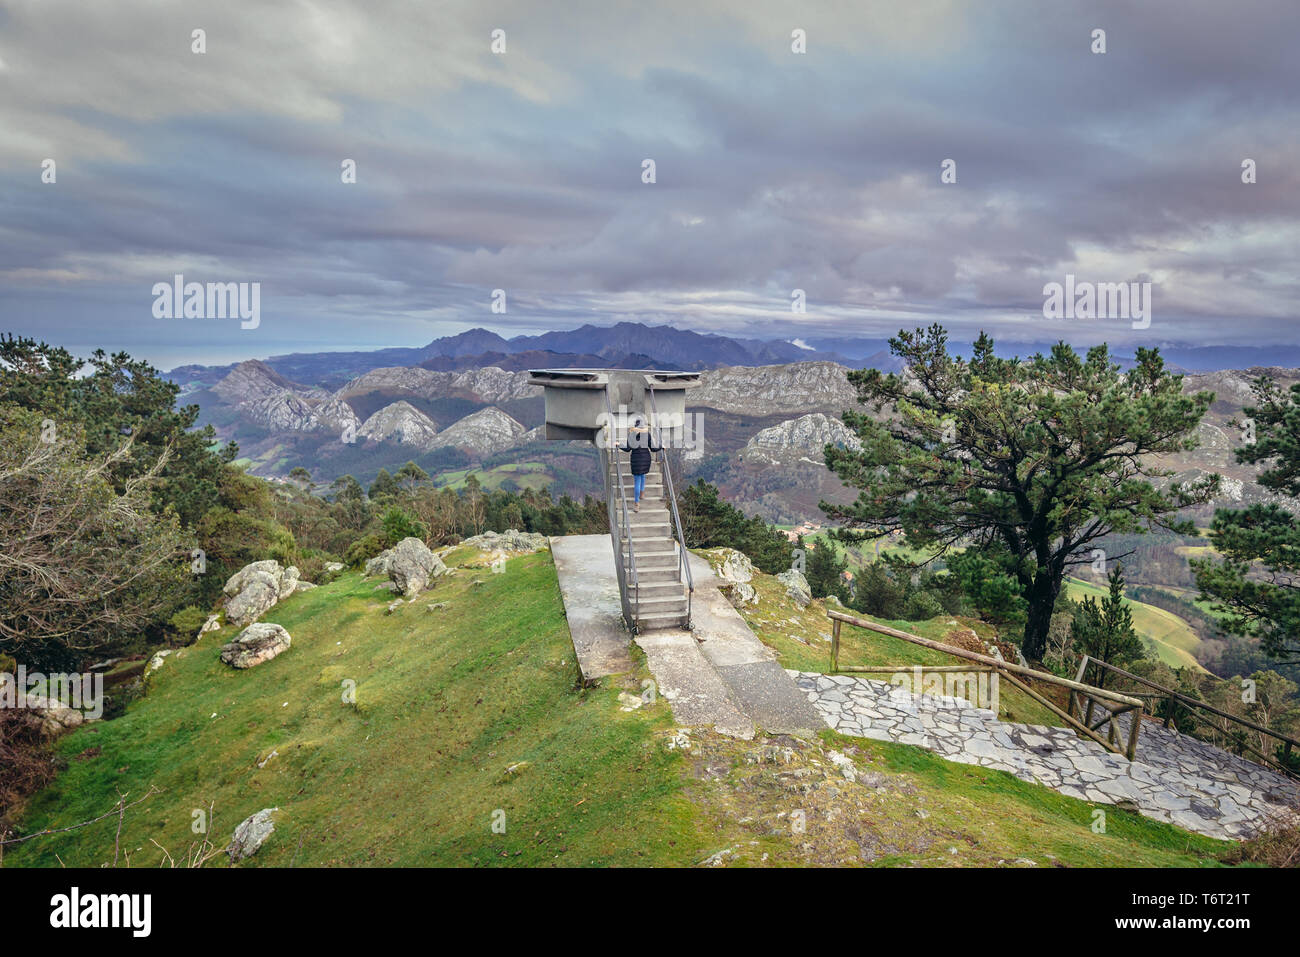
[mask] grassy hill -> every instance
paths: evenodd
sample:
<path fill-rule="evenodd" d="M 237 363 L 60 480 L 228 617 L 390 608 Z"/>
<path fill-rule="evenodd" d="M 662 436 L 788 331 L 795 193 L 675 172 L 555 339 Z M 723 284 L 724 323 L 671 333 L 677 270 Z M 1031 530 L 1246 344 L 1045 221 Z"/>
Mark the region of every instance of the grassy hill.
<path fill-rule="evenodd" d="M 1175 668 L 1188 667 L 1203 674 L 1206 670 L 1197 660 L 1194 653 L 1201 640 L 1185 620 L 1172 612 L 1147 604 L 1125 598 L 1132 614 L 1134 628 L 1143 639 L 1150 654 L 1154 654 L 1159 660 Z M 1107 595 L 1107 588 L 1073 578 L 1066 581 L 1067 596 L 1077 601 L 1089 596 L 1099 601 Z"/>
<path fill-rule="evenodd" d="M 170 657 L 123 718 L 82 727 L 57 742 L 67 770 L 28 806 L 21 832 L 74 826 L 112 810 L 121 792 L 134 801 L 154 786 L 162 790 L 127 812 L 121 826 L 122 864 L 151 866 L 184 856 L 199 838 L 190 830 L 196 809 L 213 808 L 212 841 L 222 848 L 238 822 L 260 809 L 276 807 L 276 833 L 245 866 L 385 865 L 524 866 L 868 864 L 872 865 L 991 866 L 1026 860 L 1061 866 L 1199 866 L 1216 864 L 1228 845 L 1109 807 L 1106 834 L 1092 833 L 1092 806 L 995 771 L 947 762 L 924 750 L 823 732 L 808 741 L 786 737 L 739 741 L 700 730 L 679 733 L 664 699 L 627 711 L 619 692 L 640 693 L 645 667 L 591 689 L 580 688 L 552 562 L 547 552 L 511 558 L 503 574 L 492 574 L 475 550 L 461 547 L 444 556 L 457 572 L 390 616 L 391 594 L 354 572 L 284 602 L 264 617 L 288 628 L 294 645 L 273 661 L 239 673 L 219 662 L 217 649 L 235 633 L 229 627 Z M 773 578 L 759 575 L 760 606 L 751 620 L 789 667 L 825 668 L 826 647 L 815 638 L 820 608 L 797 613 Z M 11 847 L 4 866 L 98 866 L 114 861 L 116 814 L 103 821 Z M 914 646 L 895 647 L 862 631 L 846 639 L 846 660 L 895 660 Z M 859 780 L 850 783 L 827 756 L 832 748 L 854 761 Z M 806 815 L 806 831 L 796 834 L 790 823 L 794 810 Z M 346 681 L 355 682 L 356 706 L 342 700 Z M 493 833 L 493 814 L 504 811 L 505 833 Z M 1021 721 L 1036 717 L 1003 695 Z"/>
<path fill-rule="evenodd" d="M 390 594 L 354 573 L 277 606 L 264 619 L 283 624 L 293 637 L 293 646 L 270 663 L 240 673 L 219 662 L 216 650 L 236 632 L 228 627 L 167 660 L 146 696 L 118 720 L 84 728 L 60 741 L 69 769 L 33 803 L 28 823 L 32 830 L 87 820 L 112 807 L 120 790 L 138 798 L 152 785 L 165 790 L 127 815 L 122 842 L 140 864 L 156 864 L 164 847 L 176 857 L 192 842 L 191 811 L 213 805 L 218 847 L 243 818 L 265 807 L 279 807 L 276 833 L 255 859 L 261 865 L 634 863 L 660 860 L 675 843 L 686 859 L 701 847 L 682 796 L 677 756 L 655 745 L 654 733 L 670 726 L 667 709 L 620 713 L 615 687 L 575 692 L 576 665 L 548 552 L 514 559 L 503 574 L 464 568 L 391 616 L 384 613 Z M 9 853 L 6 864 L 93 866 L 112 859 L 114 820 L 32 845 Z M 356 681 L 356 707 L 343 703 L 343 681 Z M 506 834 L 494 834 L 490 826 L 496 810 L 505 811 Z M 445 610 L 425 611 L 434 602 L 447 602 Z"/>

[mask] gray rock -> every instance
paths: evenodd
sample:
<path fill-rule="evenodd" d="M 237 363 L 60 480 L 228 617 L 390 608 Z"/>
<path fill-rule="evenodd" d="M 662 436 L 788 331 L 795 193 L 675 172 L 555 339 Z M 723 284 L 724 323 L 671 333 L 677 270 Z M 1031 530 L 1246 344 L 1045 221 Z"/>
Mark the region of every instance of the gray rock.
<path fill-rule="evenodd" d="M 229 578 L 224 587 L 226 620 L 231 624 L 242 627 L 253 623 L 272 607 L 298 590 L 300 584 L 299 571 L 296 567 L 282 568 L 276 560 L 264 560 L 249 564 Z"/>
<path fill-rule="evenodd" d="M 802 608 L 806 608 L 810 603 L 812 599 L 810 587 L 804 575 L 795 569 L 791 569 L 780 573 L 775 578 L 787 587 L 787 596 L 793 600 Z"/>
<path fill-rule="evenodd" d="M 501 551 L 519 553 L 534 552 L 548 547 L 547 537 L 538 533 L 529 533 L 511 529 L 501 533 L 490 531 L 480 535 L 465 539 L 461 544 L 472 546 L 485 551 Z"/>
<path fill-rule="evenodd" d="M 364 570 L 364 576 L 368 577 L 387 574 L 393 550 L 389 549 L 370 559 L 365 563 Z"/>
<path fill-rule="evenodd" d="M 166 658 L 172 654 L 172 649 L 164 649 L 155 653 L 147 664 L 141 676 L 143 681 L 146 681 L 159 670 L 160 670 Z"/>
<path fill-rule="evenodd" d="M 394 546 L 388 565 L 388 574 L 397 591 L 409 599 L 414 597 L 426 588 L 430 579 L 446 573 L 447 569 L 441 559 L 432 553 L 420 538 L 408 537 Z"/>
<path fill-rule="evenodd" d="M 41 729 L 44 734 L 52 736 L 79 726 L 87 719 L 82 711 L 69 707 L 63 701 L 39 695 L 27 695 L 21 699 L 22 707 L 34 713 L 41 723 Z"/>
<path fill-rule="evenodd" d="M 282 600 L 293 594 L 297 587 L 300 577 L 300 570 L 295 566 L 290 566 L 283 571 L 280 579 L 278 599 Z"/>
<path fill-rule="evenodd" d="M 264 809 L 248 817 L 237 826 L 230 842 L 229 853 L 232 864 L 254 855 L 275 831 L 272 815 L 279 807 Z"/>
<path fill-rule="evenodd" d="M 724 547 L 715 550 L 708 560 L 718 580 L 718 588 L 734 607 L 739 607 L 749 604 L 758 604 L 758 594 L 751 583 L 754 571 L 752 563 L 748 557 L 738 550 Z"/>
<path fill-rule="evenodd" d="M 220 653 L 221 660 L 231 666 L 240 669 L 250 668 L 270 660 L 289 648 L 291 643 L 291 636 L 282 626 L 272 623 L 255 623 L 245 628 L 232 642 L 222 647 Z"/>

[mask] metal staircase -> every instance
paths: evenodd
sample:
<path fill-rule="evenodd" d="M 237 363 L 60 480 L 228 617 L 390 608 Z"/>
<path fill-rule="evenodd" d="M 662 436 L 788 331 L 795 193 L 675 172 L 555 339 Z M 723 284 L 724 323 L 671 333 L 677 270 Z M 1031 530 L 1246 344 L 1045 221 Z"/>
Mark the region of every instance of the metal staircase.
<path fill-rule="evenodd" d="M 630 454 L 619 449 L 625 439 L 611 427 L 607 441 L 602 443 L 601 453 L 611 534 L 624 617 L 630 629 L 637 633 L 668 628 L 690 628 L 693 583 L 677 510 L 670 465 L 663 451 L 654 452 L 651 468 L 646 478 L 639 510 L 634 508 L 634 478 L 630 469 Z M 652 437 L 656 446 L 662 443 L 651 416 Z M 614 422 L 612 411 L 607 421 Z"/>

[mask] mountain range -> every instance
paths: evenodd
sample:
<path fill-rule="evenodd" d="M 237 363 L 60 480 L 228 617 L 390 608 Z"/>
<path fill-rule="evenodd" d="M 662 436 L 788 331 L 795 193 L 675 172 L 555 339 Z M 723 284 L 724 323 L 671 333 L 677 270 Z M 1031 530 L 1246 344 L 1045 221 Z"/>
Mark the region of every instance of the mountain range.
<path fill-rule="evenodd" d="M 737 338 L 632 322 L 622 322 L 609 326 L 584 325 L 576 329 L 505 338 L 482 327 L 436 339 L 422 347 L 366 351 L 286 354 L 263 359 L 265 367 L 290 380 L 332 389 L 377 368 L 420 367 L 440 372 L 489 367 L 522 372 L 530 368 L 643 368 L 699 371 L 726 366 L 758 366 L 825 361 L 852 368 L 898 369 L 885 338 L 807 335 L 796 340 Z M 1167 343 L 1160 348 L 1168 364 L 1179 371 L 1211 371 L 1267 366 L 1300 366 L 1300 346 L 1188 346 Z M 188 392 L 214 385 L 236 367 L 232 364 L 221 366 L 183 365 L 168 374 Z M 1051 342 L 1000 342 L 996 351 L 1002 355 L 1026 355 L 1051 349 Z M 954 340 L 950 346 L 956 354 L 969 355 L 970 344 Z M 1115 350 L 1115 360 L 1126 366 L 1133 360 L 1124 350 Z"/>

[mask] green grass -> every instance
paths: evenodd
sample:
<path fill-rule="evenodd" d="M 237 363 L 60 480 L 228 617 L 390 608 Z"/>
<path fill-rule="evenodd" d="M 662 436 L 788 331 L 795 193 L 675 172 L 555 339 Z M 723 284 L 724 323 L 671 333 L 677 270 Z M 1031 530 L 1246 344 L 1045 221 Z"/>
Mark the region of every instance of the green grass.
<path fill-rule="evenodd" d="M 553 483 L 553 479 L 542 462 L 526 462 L 505 464 L 486 470 L 476 468 L 446 471 L 438 474 L 435 481 L 438 485 L 458 490 L 463 489 L 470 474 L 475 475 L 482 487 L 488 490 L 496 490 L 508 479 L 513 481 L 520 489 L 529 488 L 538 491 Z"/>
<path fill-rule="evenodd" d="M 1231 845 L 1107 805 L 1100 806 L 1106 815 L 1104 833 L 1093 833 L 1096 806 L 1022 780 L 1009 773 L 950 762 L 924 749 L 842 736 L 830 731 L 824 733 L 827 742 L 852 742 L 871 759 L 870 766 L 907 775 L 926 796 L 927 826 L 965 840 L 959 847 L 962 863 L 988 865 L 998 860 L 1028 857 L 1040 865 L 1051 862 L 1060 866 L 1087 867 L 1218 866 L 1218 857 Z M 895 809 L 894 818 L 901 826 L 907 822 L 906 809 Z"/>
<path fill-rule="evenodd" d="M 1184 619 L 1170 611 L 1125 598 L 1132 614 L 1134 628 L 1143 639 L 1149 651 L 1155 654 L 1159 660 L 1173 667 L 1189 667 L 1204 674 L 1205 669 L 1197 660 L 1194 653 L 1201 640 Z M 1066 582 L 1067 596 L 1077 601 L 1089 596 L 1099 600 L 1107 595 L 1107 588 L 1069 577 Z"/>
<path fill-rule="evenodd" d="M 1227 845 L 1106 806 L 1106 833 L 1093 833 L 1094 806 L 996 771 L 951 763 L 921 749 L 824 733 L 808 741 L 776 740 L 799 748 L 796 765 L 774 766 L 758 756 L 769 740 L 740 741 L 696 729 L 687 752 L 666 748 L 673 726 L 666 700 L 626 713 L 617 702 L 620 690 L 639 691 L 645 662 L 634 648 L 635 672 L 583 691 L 576 688 L 576 665 L 549 552 L 511 558 L 503 575 L 479 566 L 485 555 L 464 546 L 442 553 L 458 569 L 417 600 L 387 616 L 390 595 L 354 572 L 284 602 L 264 617 L 288 628 L 294 645 L 275 660 L 239 673 L 218 662 L 218 649 L 236 631 L 229 627 L 170 657 L 124 717 L 80 728 L 57 742 L 68 768 L 28 806 L 21 833 L 73 825 L 111 811 L 121 792 L 134 801 L 154 785 L 163 791 L 125 813 L 121 845 L 132 866 L 156 866 L 166 850 L 180 860 L 195 841 L 193 811 L 213 806 L 212 839 L 223 847 L 237 823 L 262 808 L 277 807 L 275 835 L 244 866 L 389 865 L 410 866 L 695 865 L 720 848 L 735 847 L 730 863 L 769 866 L 854 863 L 909 866 L 997 865 L 1028 857 L 1042 866 L 1191 866 L 1215 864 Z M 800 611 L 771 576 L 758 575 L 760 605 L 746 616 L 788 667 L 822 671 L 829 661 L 823 603 Z M 6 866 L 99 866 L 113 861 L 116 817 L 14 847 L 3 858 Z M 944 656 L 898 640 L 846 627 L 843 659 L 864 663 L 941 662 Z M 847 753 L 870 782 L 847 783 L 825 757 L 827 747 Z M 1007 691 L 1001 698 L 1010 720 L 1045 721 Z M 898 624 L 932 638 L 947 633 L 947 619 Z M 790 808 L 807 808 L 808 834 L 789 834 Z M 343 682 L 356 682 L 356 706 L 343 703 Z M 497 810 L 504 812 L 505 834 L 491 831 Z"/>
<path fill-rule="evenodd" d="M 391 595 L 355 574 L 290 599 L 264 616 L 287 627 L 294 645 L 274 660 L 240 673 L 219 662 L 218 649 L 236 630 L 228 627 L 167 660 L 147 694 L 119 719 L 85 727 L 60 740 L 69 768 L 32 803 L 22 829 L 27 832 L 85 821 L 112 808 L 120 791 L 139 798 L 153 785 L 164 791 L 127 813 L 122 844 L 136 865 L 156 865 L 163 855 L 152 839 L 180 859 L 193 840 L 192 811 L 214 804 L 214 841 L 222 847 L 240 820 L 263 808 L 278 807 L 275 835 L 250 862 L 260 865 L 590 865 L 656 864 L 688 858 L 701 847 L 682 788 L 681 757 L 660 747 L 655 734 L 672 726 L 666 701 L 634 713 L 619 711 L 616 685 L 576 692 L 576 667 L 549 552 L 510 559 L 504 574 L 462 569 L 389 617 L 383 612 Z M 6 865 L 97 866 L 113 858 L 115 820 L 40 840 L 9 850 Z M 342 702 L 344 680 L 356 681 L 356 708 Z M 493 813 L 505 812 L 505 834 L 492 833 Z M 446 610 L 426 612 L 426 604 L 447 601 Z"/>
<path fill-rule="evenodd" d="M 831 622 L 826 616 L 827 603 L 819 598 L 803 609 L 786 596 L 786 587 L 773 577 L 756 570 L 752 583 L 759 596 L 759 605 L 742 607 L 741 613 L 757 636 L 777 653 L 784 668 L 829 673 Z M 877 666 L 950 665 L 961 664 L 961 659 L 904 640 L 848 625 L 842 626 L 839 665 Z M 840 609 L 871 621 L 941 642 L 950 631 L 968 627 L 986 640 L 997 636 L 994 628 L 977 619 L 944 615 L 920 622 L 881 619 L 844 609 Z M 1064 722 L 1018 689 L 1004 685 L 999 692 L 999 718 L 1008 721 L 1059 726 Z M 888 675 L 876 675 L 877 680 L 888 680 Z"/>

